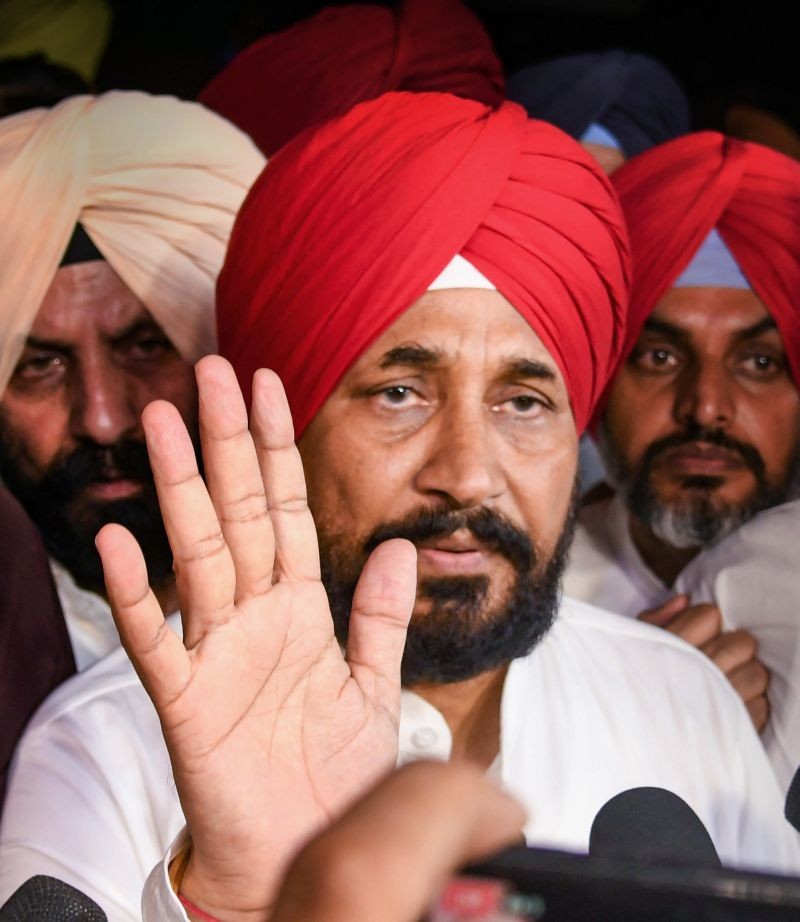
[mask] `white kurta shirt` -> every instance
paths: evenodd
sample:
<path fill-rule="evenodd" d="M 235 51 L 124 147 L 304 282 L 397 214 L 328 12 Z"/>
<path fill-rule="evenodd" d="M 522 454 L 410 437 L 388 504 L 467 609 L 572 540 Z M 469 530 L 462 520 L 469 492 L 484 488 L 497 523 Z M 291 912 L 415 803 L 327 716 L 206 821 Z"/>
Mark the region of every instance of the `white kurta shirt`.
<path fill-rule="evenodd" d="M 629 616 L 636 616 L 646 609 L 660 605 L 676 594 L 675 590 L 667 587 L 646 565 L 630 537 L 627 511 L 619 496 L 583 507 L 580 511 L 563 583 L 565 594 L 610 611 Z"/>
<path fill-rule="evenodd" d="M 77 671 L 81 672 L 120 646 L 120 639 L 107 601 L 96 593 L 81 589 L 75 582 L 71 574 L 59 563 L 51 558 L 50 565 L 67 628 L 76 665 Z"/>
<path fill-rule="evenodd" d="M 758 643 L 758 657 L 771 674 L 767 693 L 770 706 L 770 720 L 761 738 L 783 791 L 787 790 L 800 763 L 800 501 L 794 501 L 762 512 L 717 545 L 701 553 L 681 572 L 675 590 L 687 593 L 693 602 L 712 601 L 719 605 L 725 630 L 745 629 L 753 634 Z"/>
<path fill-rule="evenodd" d="M 714 547 L 700 553 L 685 567 L 670 590 L 646 566 L 630 538 L 627 513 L 619 497 L 586 506 L 581 512 L 564 584 L 566 593 L 628 616 L 636 616 L 644 610 L 659 605 L 677 593 L 685 593 L 693 604 L 710 601 L 719 605 L 724 630 L 747 629 L 758 641 L 758 656 L 771 675 L 767 693 L 770 706 L 770 718 L 761 738 L 782 790 L 786 791 L 800 763 L 800 522 L 800 501 L 791 502 L 762 512 Z"/>
<path fill-rule="evenodd" d="M 585 851 L 593 818 L 603 804 L 620 791 L 640 785 L 662 786 L 685 798 L 705 823 L 724 863 L 797 872 L 800 867 L 799 839 L 783 818 L 780 792 L 745 710 L 722 675 L 706 658 L 665 632 L 564 599 L 557 623 L 532 654 L 511 663 L 502 695 L 500 772 L 503 783 L 526 805 L 530 818 L 525 830 L 529 843 Z M 143 883 L 184 824 L 156 714 L 122 649 L 106 659 L 58 689 L 35 717 L 17 752 L 0 832 L 0 903 L 32 874 L 49 874 L 75 886 L 97 901 L 113 922 L 139 919 Z M 440 713 L 416 696 L 405 694 L 401 716 L 400 761 L 423 757 L 448 758 L 451 736 Z M 150 879 L 145 896 L 149 920 L 186 918 L 170 891 L 163 866 Z"/>

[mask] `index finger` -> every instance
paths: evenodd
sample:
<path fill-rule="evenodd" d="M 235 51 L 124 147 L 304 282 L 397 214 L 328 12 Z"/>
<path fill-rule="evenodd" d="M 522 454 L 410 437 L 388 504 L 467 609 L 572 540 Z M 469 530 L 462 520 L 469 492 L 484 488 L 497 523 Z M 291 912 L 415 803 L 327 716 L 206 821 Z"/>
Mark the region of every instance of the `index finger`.
<path fill-rule="evenodd" d="M 668 631 L 678 636 L 695 647 L 700 647 L 706 644 L 719 635 L 722 629 L 722 624 L 720 610 L 713 604 L 699 604 L 687 608 L 673 619 L 666 627 Z"/>

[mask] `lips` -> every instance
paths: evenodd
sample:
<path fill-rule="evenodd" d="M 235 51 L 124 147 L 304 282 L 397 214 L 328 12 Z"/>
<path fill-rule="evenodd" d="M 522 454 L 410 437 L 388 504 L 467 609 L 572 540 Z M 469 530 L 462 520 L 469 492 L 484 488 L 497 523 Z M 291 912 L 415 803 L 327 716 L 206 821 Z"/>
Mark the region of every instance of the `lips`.
<path fill-rule="evenodd" d="M 418 546 L 418 566 L 420 571 L 438 575 L 462 575 L 484 571 L 491 553 L 469 531 L 459 530 L 452 535 L 421 542 Z"/>
<path fill-rule="evenodd" d="M 128 498 L 141 491 L 142 485 L 139 481 L 126 478 L 119 478 L 108 480 L 95 481 L 85 486 L 85 493 L 94 499 L 107 500 L 115 500 Z"/>
<path fill-rule="evenodd" d="M 710 443 L 698 442 L 691 442 L 670 450 L 664 456 L 664 462 L 672 469 L 676 469 L 683 473 L 718 474 L 739 470 L 746 465 L 739 453 Z"/>

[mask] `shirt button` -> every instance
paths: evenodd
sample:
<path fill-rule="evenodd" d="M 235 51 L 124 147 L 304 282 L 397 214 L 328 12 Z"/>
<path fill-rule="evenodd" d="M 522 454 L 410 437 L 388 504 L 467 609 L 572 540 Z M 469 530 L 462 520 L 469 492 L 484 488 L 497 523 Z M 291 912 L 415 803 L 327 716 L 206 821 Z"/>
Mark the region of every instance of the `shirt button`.
<path fill-rule="evenodd" d="M 412 735 L 412 743 L 418 748 L 423 749 L 427 749 L 434 745 L 437 740 L 437 733 L 431 728 L 423 728 L 415 731 Z"/>

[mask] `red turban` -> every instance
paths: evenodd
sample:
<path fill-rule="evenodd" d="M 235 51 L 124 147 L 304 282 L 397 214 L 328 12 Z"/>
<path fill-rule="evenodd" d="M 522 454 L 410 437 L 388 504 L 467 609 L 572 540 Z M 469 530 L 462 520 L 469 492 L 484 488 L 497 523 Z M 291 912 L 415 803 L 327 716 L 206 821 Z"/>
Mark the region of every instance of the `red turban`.
<path fill-rule="evenodd" d="M 204 89 L 199 98 L 204 105 L 223 115 L 249 135 L 268 156 L 306 128 L 344 114 L 354 105 L 393 90 L 446 92 L 497 106 L 504 97 L 503 72 L 480 21 L 457 0 L 405 0 L 397 11 L 377 5 L 350 5 L 323 9 L 320 13 L 284 31 L 263 38 L 244 51 Z"/>
<path fill-rule="evenodd" d="M 219 350 L 232 361 L 248 400 L 254 370 L 267 365 L 283 378 L 299 436 L 359 355 L 423 294 L 455 254 L 460 253 L 497 287 L 537 333 L 564 374 L 577 426 L 582 429 L 619 353 L 627 290 L 627 242 L 618 204 L 604 174 L 576 142 L 551 125 L 529 120 L 521 107 L 509 102 L 496 109 L 444 94 L 392 93 L 352 109 L 349 114 L 295 140 L 274 157 L 252 189 L 236 221 L 217 291 Z"/>
<path fill-rule="evenodd" d="M 623 359 L 631 352 L 647 316 L 680 276 L 712 229 L 716 228 L 753 289 L 776 320 L 795 381 L 800 385 L 800 163 L 760 145 L 729 138 L 714 132 L 701 132 L 683 137 L 650 150 L 632 159 L 612 175 L 612 182 L 618 192 L 630 234 L 633 265 L 633 282 Z"/>

